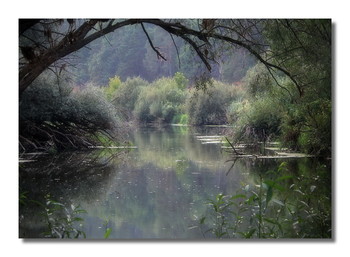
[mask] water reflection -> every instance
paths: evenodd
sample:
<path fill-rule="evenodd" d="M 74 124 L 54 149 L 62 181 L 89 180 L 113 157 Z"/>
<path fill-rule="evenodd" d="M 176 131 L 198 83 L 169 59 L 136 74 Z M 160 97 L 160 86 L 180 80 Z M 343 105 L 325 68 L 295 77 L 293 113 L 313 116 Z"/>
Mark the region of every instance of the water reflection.
<path fill-rule="evenodd" d="M 85 232 L 87 238 L 103 238 L 107 225 L 111 230 L 110 238 L 130 239 L 134 238 L 165 239 L 202 239 L 203 235 L 197 226 L 199 218 L 207 214 L 207 200 L 219 193 L 234 194 L 245 183 L 253 183 L 254 174 L 278 167 L 279 162 L 271 161 L 256 162 L 239 160 L 227 176 L 227 172 L 231 164 L 226 162 L 228 155 L 221 151 L 220 145 L 211 144 L 203 145 L 196 139 L 195 135 L 215 135 L 224 133 L 227 128 L 205 128 L 198 129 L 183 127 L 170 127 L 161 129 L 149 128 L 141 128 L 130 135 L 132 142 L 139 148 L 128 151 L 102 150 L 81 153 L 77 152 L 41 157 L 35 162 L 23 163 L 20 167 L 20 191 L 27 192 L 27 198 L 37 201 L 44 201 L 45 195 L 50 194 L 52 198 L 69 206 L 79 204 L 88 213 L 80 215 L 85 220 L 76 224 Z M 20 237 L 43 237 L 41 233 L 46 228 L 39 213 L 41 207 L 27 200 L 27 205 L 20 205 Z M 298 176 L 308 172 L 313 164 L 308 160 L 290 162 Z M 325 172 L 329 171 L 329 167 L 324 167 Z"/>

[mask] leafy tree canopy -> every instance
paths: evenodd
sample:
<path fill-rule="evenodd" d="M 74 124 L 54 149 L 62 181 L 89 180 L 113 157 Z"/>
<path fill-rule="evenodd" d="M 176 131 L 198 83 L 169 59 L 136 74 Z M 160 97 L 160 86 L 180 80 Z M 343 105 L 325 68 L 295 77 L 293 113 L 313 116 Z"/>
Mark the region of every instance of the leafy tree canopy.
<path fill-rule="evenodd" d="M 160 39 L 151 38 L 149 24 L 159 28 L 168 35 L 176 50 L 179 39 L 187 45 L 198 57 L 208 70 L 213 72 L 213 65 L 221 60 L 220 53 L 229 47 L 245 49 L 266 67 L 271 75 L 277 81 L 278 74 L 283 74 L 291 80 L 298 92 L 299 96 L 303 95 L 306 87 L 313 83 L 317 83 L 316 78 L 308 76 L 310 70 L 321 70 L 325 74 L 317 80 L 330 81 L 330 73 L 323 70 L 330 66 L 331 25 L 330 20 L 274 20 L 246 19 L 242 20 L 224 19 L 138 19 L 28 19 L 19 19 L 19 46 L 20 50 L 19 61 L 19 93 L 22 94 L 31 83 L 46 69 L 50 69 L 59 75 L 68 65 L 73 53 L 100 37 L 104 37 L 109 33 L 133 25 L 141 27 L 151 49 L 160 60 L 166 61 L 171 57 L 166 55 L 158 45 Z M 295 69 L 299 59 L 307 60 L 311 63 L 303 63 L 303 69 Z M 320 64 L 309 67 L 316 62 Z"/>

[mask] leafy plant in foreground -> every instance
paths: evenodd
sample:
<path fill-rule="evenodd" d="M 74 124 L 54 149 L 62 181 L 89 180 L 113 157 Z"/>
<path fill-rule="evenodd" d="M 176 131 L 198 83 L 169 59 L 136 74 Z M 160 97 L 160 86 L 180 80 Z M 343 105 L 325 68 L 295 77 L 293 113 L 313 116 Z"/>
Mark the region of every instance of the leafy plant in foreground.
<path fill-rule="evenodd" d="M 44 217 L 45 222 L 47 226 L 47 231 L 43 232 L 45 237 L 54 238 L 77 238 L 82 237 L 86 238 L 85 232 L 76 228 L 76 223 L 79 222 L 79 223 L 85 220 L 77 215 L 87 212 L 79 206 L 75 206 L 71 204 L 70 208 L 59 202 L 53 200 L 49 194 L 45 198 L 45 204 L 37 202 L 40 206 L 44 207 L 44 211 L 40 214 Z"/>
<path fill-rule="evenodd" d="M 205 234 L 210 232 L 215 238 L 331 238 L 330 201 L 325 195 L 316 195 L 315 191 L 317 187 L 313 184 L 308 184 L 305 188 L 303 183 L 299 184 L 294 183 L 290 184 L 291 181 L 300 180 L 292 176 L 283 174 L 286 169 L 286 163 L 282 162 L 277 171 L 270 171 L 260 175 L 254 185 L 246 184 L 236 195 L 230 196 L 219 194 L 208 203 L 211 207 L 209 211 L 209 215 L 202 217 L 199 221 L 201 229 Z"/>
<path fill-rule="evenodd" d="M 104 223 L 103 224 L 104 228 L 105 227 L 104 239 L 108 239 L 110 237 L 112 230 L 111 226 L 110 228 L 109 225 L 109 219 L 105 219 Z"/>

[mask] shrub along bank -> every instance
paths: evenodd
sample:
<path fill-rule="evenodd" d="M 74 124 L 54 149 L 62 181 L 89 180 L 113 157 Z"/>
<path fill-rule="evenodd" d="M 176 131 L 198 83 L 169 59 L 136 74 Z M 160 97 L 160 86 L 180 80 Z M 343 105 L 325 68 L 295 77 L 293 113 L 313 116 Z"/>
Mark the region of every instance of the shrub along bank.
<path fill-rule="evenodd" d="M 248 71 L 246 76 L 241 83 L 229 84 L 210 79 L 207 80 L 207 86 L 203 89 L 199 89 L 191 85 L 182 73 L 177 73 L 172 77 L 162 77 L 150 83 L 139 77 L 129 78 L 122 82 L 117 75 L 110 79 L 107 87 L 101 87 L 90 85 L 80 88 L 75 88 L 64 79 L 47 74 L 40 77 L 23 95 L 20 101 L 20 150 L 34 148 L 48 150 L 77 149 L 108 142 L 112 139 L 114 145 L 119 143 L 114 138 L 123 134 L 121 128 L 128 122 L 143 124 L 158 123 L 173 123 L 199 126 L 204 125 L 212 125 L 231 124 L 234 129 L 233 141 L 258 142 L 272 140 L 279 140 L 287 147 L 297 150 L 318 155 L 329 155 L 331 150 L 331 102 L 326 97 L 320 98 L 308 93 L 302 98 L 297 97 L 293 85 L 283 77 L 278 78 L 279 85 L 262 65 L 256 65 Z"/>

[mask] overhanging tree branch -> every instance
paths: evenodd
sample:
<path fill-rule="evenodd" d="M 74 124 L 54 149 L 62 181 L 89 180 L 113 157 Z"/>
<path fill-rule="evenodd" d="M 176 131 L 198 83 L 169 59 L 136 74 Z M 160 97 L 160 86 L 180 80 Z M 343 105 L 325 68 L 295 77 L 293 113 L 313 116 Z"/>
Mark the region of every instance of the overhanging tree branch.
<path fill-rule="evenodd" d="M 210 50 L 211 46 L 208 39 L 217 40 L 244 48 L 249 52 L 267 67 L 270 73 L 274 71 L 278 71 L 289 77 L 296 87 L 301 97 L 303 93 L 302 87 L 292 74 L 279 65 L 270 62 L 261 55 L 253 46 L 257 47 L 261 46 L 257 41 L 256 45 L 252 40 L 237 39 L 224 33 L 216 32 L 213 28 L 209 31 L 205 30 L 199 31 L 190 28 L 178 22 L 167 21 L 158 19 L 128 19 L 119 21 L 115 20 L 110 20 L 92 19 L 84 21 L 77 29 L 70 29 L 65 36 L 61 37 L 60 41 L 56 42 L 50 47 L 46 49 L 42 49 L 38 55 L 20 68 L 19 77 L 19 91 L 20 95 L 24 92 L 27 87 L 46 69 L 55 62 L 68 55 L 80 49 L 96 39 L 120 28 L 129 25 L 140 24 L 147 37 L 152 49 L 156 52 L 157 56 L 166 61 L 165 57 L 154 46 L 144 26 L 144 23 L 152 24 L 156 26 L 160 27 L 172 35 L 178 36 L 188 43 L 195 51 L 210 72 L 212 67 L 209 62 L 208 49 Z M 41 20 L 35 20 L 31 22 L 27 21 L 20 27 L 20 36 L 34 25 L 38 24 Z M 95 25 L 100 23 L 100 29 L 96 30 Z"/>
<path fill-rule="evenodd" d="M 281 67 L 267 61 L 256 51 L 249 45 L 242 42 L 238 40 L 224 36 L 216 34 L 212 34 L 211 37 L 218 39 L 220 39 L 233 44 L 236 45 L 240 46 L 246 49 L 247 50 L 254 56 L 270 70 L 271 69 L 275 69 L 282 72 L 283 73 L 292 80 L 292 81 L 295 85 L 298 91 L 300 96 L 302 96 L 303 92 L 301 86 L 296 80 L 288 71 Z"/>
<path fill-rule="evenodd" d="M 154 52 L 156 52 L 157 56 L 157 58 L 162 58 L 165 62 L 166 60 L 166 58 L 160 53 L 156 47 L 154 47 L 154 46 L 151 39 L 144 26 L 142 22 L 141 21 L 141 26 L 147 38 L 150 45 Z"/>
<path fill-rule="evenodd" d="M 88 44 L 94 40 L 104 35 L 122 27 L 128 25 L 136 24 L 138 20 L 125 20 L 114 24 L 110 23 L 104 28 L 89 35 L 88 34 L 99 20 L 88 20 L 81 25 L 78 29 L 69 33 L 59 42 L 54 46 L 35 58 L 35 61 L 29 62 L 20 69 L 19 76 L 19 94 L 21 95 L 30 84 L 46 69 L 55 62 L 59 60 L 65 56 L 74 52 L 80 49 Z"/>
<path fill-rule="evenodd" d="M 178 59 L 179 67 L 180 68 L 181 68 L 181 64 L 180 57 L 177 45 L 176 44 L 172 34 L 169 33 L 170 36 L 175 47 Z"/>
<path fill-rule="evenodd" d="M 227 36 L 218 34 L 211 31 L 210 33 L 206 32 L 201 32 L 193 30 L 182 25 L 178 23 L 167 23 L 161 20 L 148 20 L 147 22 L 157 25 L 161 27 L 165 30 L 172 34 L 179 36 L 189 43 L 194 49 L 201 59 L 206 66 L 209 71 L 211 70 L 211 66 L 207 60 L 207 58 L 200 50 L 199 46 L 194 41 L 190 39 L 187 35 L 192 35 L 207 43 L 209 38 L 216 39 L 235 45 L 242 47 L 246 49 L 269 69 L 269 73 L 273 69 L 277 70 L 283 73 L 290 78 L 295 85 L 301 97 L 303 95 L 303 91 L 301 86 L 297 80 L 285 69 L 272 63 L 267 61 L 256 51 L 251 46 L 244 42 Z"/>

